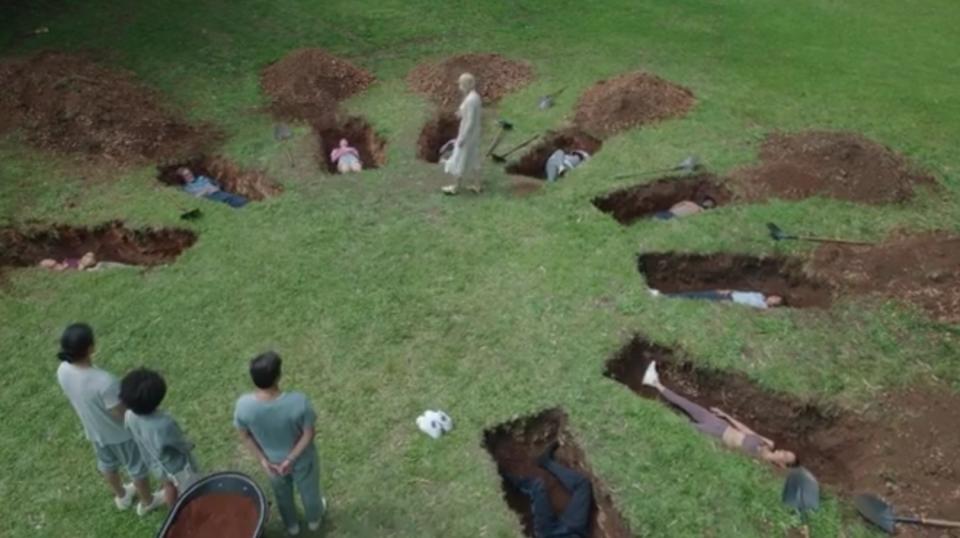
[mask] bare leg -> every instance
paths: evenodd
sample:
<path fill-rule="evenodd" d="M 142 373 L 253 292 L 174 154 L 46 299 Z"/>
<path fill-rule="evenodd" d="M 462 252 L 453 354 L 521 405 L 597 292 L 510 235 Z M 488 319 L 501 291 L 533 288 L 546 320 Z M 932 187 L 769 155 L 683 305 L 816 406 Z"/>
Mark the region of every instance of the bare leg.
<path fill-rule="evenodd" d="M 165 503 L 172 508 L 175 503 L 178 496 L 178 492 L 177 488 L 174 484 L 166 480 L 162 482 L 162 486 L 163 490 Z"/>
<path fill-rule="evenodd" d="M 115 497 L 120 498 L 125 497 L 126 493 L 123 486 L 121 477 L 119 473 L 115 471 L 108 471 L 102 473 L 105 480 L 112 490 Z"/>
<path fill-rule="evenodd" d="M 140 479 L 135 479 L 133 483 L 137 491 L 138 496 L 142 504 L 146 506 L 153 502 L 153 495 L 150 489 L 149 478 L 142 478 Z"/>
<path fill-rule="evenodd" d="M 358 173 L 362 171 L 362 164 L 358 161 L 352 164 L 352 171 Z"/>

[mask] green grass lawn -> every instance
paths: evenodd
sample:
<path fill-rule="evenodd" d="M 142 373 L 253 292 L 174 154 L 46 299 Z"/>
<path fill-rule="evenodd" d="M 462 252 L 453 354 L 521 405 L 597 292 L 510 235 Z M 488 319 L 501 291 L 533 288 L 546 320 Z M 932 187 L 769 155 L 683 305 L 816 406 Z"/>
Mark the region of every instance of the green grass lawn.
<path fill-rule="evenodd" d="M 509 537 L 521 535 L 517 519 L 502 500 L 498 475 L 481 442 L 484 428 L 552 406 L 564 408 L 596 474 L 605 480 L 637 537 L 782 537 L 799 519 L 779 504 L 780 479 L 766 468 L 701 437 L 679 417 L 602 376 L 604 362 L 635 332 L 684 349 L 705 364 L 743 371 L 768 387 L 852 406 L 887 388 L 934 376 L 960 388 L 960 333 L 899 304 L 844 299 L 827 311 L 780 311 L 762 315 L 743 309 L 650 299 L 634 266 L 637 251 L 666 250 L 806 253 L 807 247 L 765 242 L 763 223 L 774 218 L 786 228 L 877 240 L 894 228 L 960 230 L 958 34 L 959 3 L 948 0 L 803 0 L 795 2 L 688 0 L 438 2 L 425 0 L 130 2 L 89 1 L 70 7 L 48 1 L 0 16 L 0 41 L 7 55 L 43 48 L 92 51 L 106 63 L 129 68 L 196 120 L 213 122 L 229 133 L 223 152 L 240 163 L 266 169 L 287 189 L 283 195 L 238 211 L 206 203 L 197 244 L 172 265 L 150 271 L 60 275 L 31 270 L 10 272 L 0 292 L 1 407 L 5 411 L 0 438 L 0 535 L 7 537 L 119 538 L 152 536 L 163 517 L 116 514 L 94 468 L 92 453 L 54 377 L 58 334 L 67 323 L 84 319 L 98 330 L 98 364 L 118 374 L 142 364 L 162 370 L 171 388 L 165 403 L 199 445 L 197 455 L 209 469 L 239 469 L 264 478 L 237 444 L 231 424 L 232 402 L 248 388 L 247 359 L 270 347 L 285 356 L 285 385 L 310 394 L 319 413 L 318 442 L 331 509 L 327 537 Z M 439 172 L 414 158 L 416 135 L 432 106 L 406 89 L 402 77 L 419 61 L 465 51 L 497 52 L 534 63 L 537 80 L 487 112 L 489 138 L 497 115 L 513 120 L 520 135 L 564 124 L 580 91 L 601 78 L 644 68 L 693 90 L 699 102 L 688 116 L 609 139 L 595 160 L 542 195 L 514 199 L 499 168 L 487 166 L 488 194 L 443 199 Z M 681 222 L 622 227 L 588 203 L 593 196 L 630 183 L 611 179 L 617 172 L 668 166 L 695 152 L 719 173 L 753 160 L 765 132 L 808 128 L 851 129 L 892 147 L 935 174 L 943 187 L 899 208 L 816 200 L 727 207 Z M 389 141 L 387 166 L 356 178 L 323 176 L 314 164 L 309 130 L 301 125 L 292 144 L 296 168 L 272 138 L 272 118 L 260 112 L 259 71 L 289 50 L 306 46 L 324 47 L 374 72 L 381 82 L 345 107 L 366 116 Z M 152 168 L 90 170 L 29 148 L 17 133 L 0 141 L 0 222 L 36 220 L 87 224 L 121 217 L 134 225 L 178 225 L 184 196 L 155 182 Z M 868 536 L 849 506 L 832 497 L 812 521 L 813 536 Z M 418 413 L 436 405 L 457 421 L 455 434 L 434 442 L 414 429 Z M 556 109 L 536 111 L 537 96 L 568 86 Z M 50 34 L 26 40 L 14 36 L 44 24 Z"/>

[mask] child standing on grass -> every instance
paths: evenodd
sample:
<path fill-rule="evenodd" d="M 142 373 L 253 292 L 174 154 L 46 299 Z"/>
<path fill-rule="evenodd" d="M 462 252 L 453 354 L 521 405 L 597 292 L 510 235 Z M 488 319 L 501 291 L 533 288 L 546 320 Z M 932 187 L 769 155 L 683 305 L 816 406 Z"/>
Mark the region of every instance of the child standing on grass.
<path fill-rule="evenodd" d="M 91 327 L 81 322 L 68 326 L 61 338 L 61 347 L 58 358 L 62 361 L 57 371 L 58 382 L 81 421 L 87 438 L 93 445 L 98 469 L 113 492 L 115 505 L 120 510 L 129 509 L 133 503 L 135 492 L 140 500 L 135 510 L 142 517 L 163 503 L 160 492 L 151 494 L 147 468 L 135 443 L 121 423 L 125 409 L 119 397 L 119 385 L 115 377 L 91 364 L 94 351 L 94 335 Z M 119 471 L 123 466 L 134 483 L 123 485 Z"/>
<path fill-rule="evenodd" d="M 319 463 L 314 443 L 316 415 L 307 397 L 299 392 L 282 392 L 279 387 L 281 372 L 281 358 L 276 352 L 266 352 L 251 360 L 249 371 L 256 388 L 254 392 L 240 396 L 235 405 L 234 423 L 243 442 L 260 463 L 269 478 L 276 497 L 277 506 L 288 533 L 293 537 L 301 533 L 294 498 L 294 485 L 299 491 L 310 531 L 319 529 L 326 507 L 326 501 L 322 494 L 319 481 Z"/>
<path fill-rule="evenodd" d="M 167 388 L 164 378 L 155 371 L 142 368 L 129 372 L 122 380 L 120 387 L 120 399 L 127 408 L 123 423 L 137 444 L 148 466 L 162 485 L 165 503 L 172 508 L 179 493 L 195 481 L 199 472 L 199 467 L 192 453 L 194 446 L 185 436 L 174 418 L 158 408 L 165 396 Z"/>

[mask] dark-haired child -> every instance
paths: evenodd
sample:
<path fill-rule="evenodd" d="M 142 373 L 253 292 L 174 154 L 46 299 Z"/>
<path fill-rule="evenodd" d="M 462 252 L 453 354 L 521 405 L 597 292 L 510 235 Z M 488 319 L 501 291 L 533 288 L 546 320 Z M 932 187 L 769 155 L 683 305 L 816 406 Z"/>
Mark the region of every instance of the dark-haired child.
<path fill-rule="evenodd" d="M 267 473 L 275 494 L 278 508 L 288 533 L 295 536 L 301 533 L 294 498 L 294 486 L 299 490 L 309 528 L 313 532 L 319 528 L 326 506 L 319 483 L 319 463 L 314 442 L 316 415 L 307 397 L 301 392 L 282 392 L 279 387 L 282 360 L 275 352 L 266 352 L 253 359 L 250 365 L 250 375 L 256 388 L 254 392 L 241 396 L 236 403 L 234 421 L 242 440 Z"/>
<path fill-rule="evenodd" d="M 154 475 L 162 484 L 166 503 L 172 507 L 179 494 L 197 478 L 199 467 L 192 453 L 194 446 L 185 436 L 175 419 L 164 411 L 158 409 L 166 394 L 167 387 L 163 377 L 156 372 L 145 368 L 130 371 L 122 380 L 120 387 L 120 399 L 128 409 L 125 414 L 124 425 L 138 445 L 140 451 Z"/>

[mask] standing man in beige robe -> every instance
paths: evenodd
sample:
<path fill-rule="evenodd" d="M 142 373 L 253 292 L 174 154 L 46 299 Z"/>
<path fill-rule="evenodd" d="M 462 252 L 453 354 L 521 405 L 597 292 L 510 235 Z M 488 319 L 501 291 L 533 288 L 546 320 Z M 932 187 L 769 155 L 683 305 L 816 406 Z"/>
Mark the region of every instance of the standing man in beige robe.
<path fill-rule="evenodd" d="M 476 82 L 474 76 L 468 73 L 463 73 L 459 78 L 458 83 L 460 91 L 464 94 L 464 98 L 457 112 L 460 122 L 459 129 L 452 155 L 444 164 L 444 172 L 456 177 L 456 183 L 443 187 L 443 193 L 451 195 L 458 194 L 465 176 L 477 177 L 477 183 L 467 188 L 475 192 L 480 192 L 478 173 L 482 157 L 480 146 L 481 132 L 482 100 L 476 90 Z"/>

